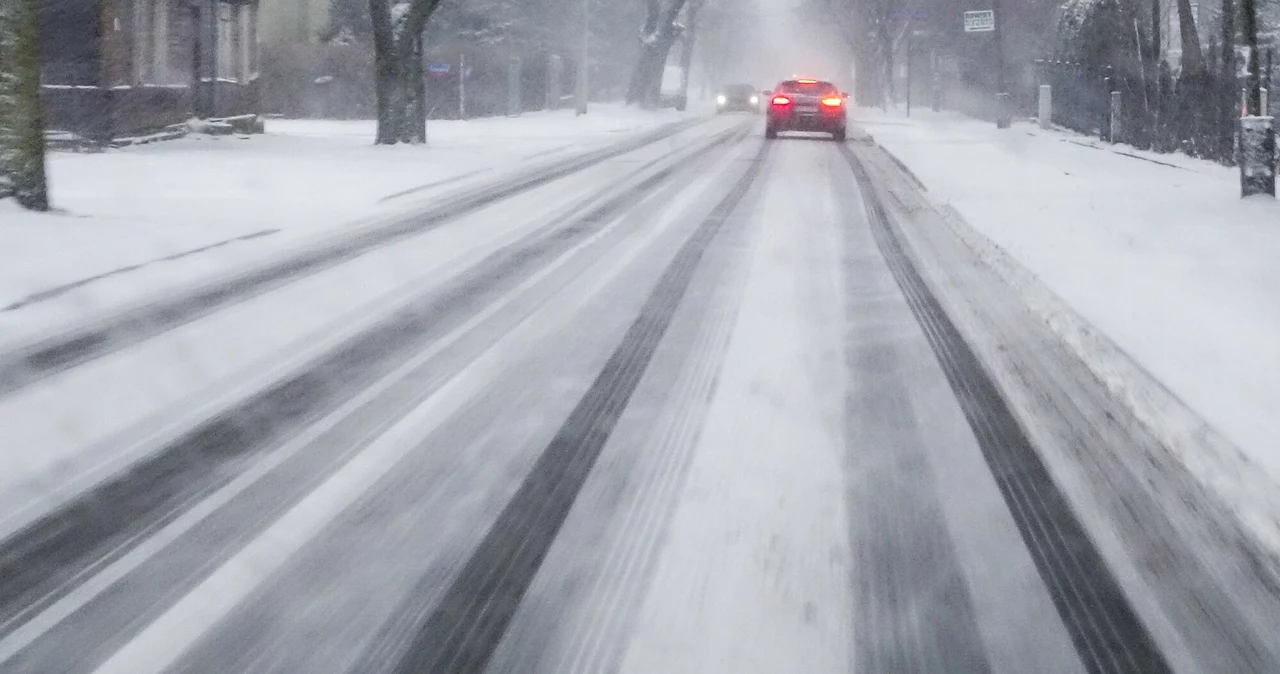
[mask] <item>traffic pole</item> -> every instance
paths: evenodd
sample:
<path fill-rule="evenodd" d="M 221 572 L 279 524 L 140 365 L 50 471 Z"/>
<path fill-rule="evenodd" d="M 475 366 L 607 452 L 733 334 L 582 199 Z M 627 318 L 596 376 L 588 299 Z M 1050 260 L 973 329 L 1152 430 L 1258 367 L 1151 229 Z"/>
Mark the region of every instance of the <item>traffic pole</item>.
<path fill-rule="evenodd" d="M 578 57 L 576 83 L 576 115 L 583 115 L 588 113 L 588 103 L 589 87 L 588 83 L 589 69 L 588 63 L 590 40 L 590 0 L 581 0 L 581 17 L 582 31 Z"/>
<path fill-rule="evenodd" d="M 911 95 L 912 55 L 912 26 L 909 19 L 906 28 L 906 38 L 905 42 L 906 52 L 905 57 L 906 61 L 905 94 L 906 117 L 910 117 L 911 109 Z"/>
<path fill-rule="evenodd" d="M 1008 92 L 1006 65 L 1003 44 L 1003 18 L 999 0 L 992 0 L 993 26 L 993 36 L 996 62 L 996 91 L 997 107 L 996 120 L 997 128 L 1005 129 L 1011 127 L 1012 115 L 1010 96 Z"/>

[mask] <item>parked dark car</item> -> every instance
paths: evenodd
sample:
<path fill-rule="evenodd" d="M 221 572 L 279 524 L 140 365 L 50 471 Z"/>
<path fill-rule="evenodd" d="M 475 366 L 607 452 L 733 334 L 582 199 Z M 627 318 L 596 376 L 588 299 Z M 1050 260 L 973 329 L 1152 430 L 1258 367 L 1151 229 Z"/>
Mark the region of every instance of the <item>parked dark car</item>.
<path fill-rule="evenodd" d="M 830 133 L 835 141 L 843 142 L 846 137 L 847 116 L 846 111 L 846 96 L 833 83 L 812 79 L 796 79 L 782 82 L 770 93 L 767 108 L 766 138 L 777 138 L 778 133 L 792 131 Z"/>

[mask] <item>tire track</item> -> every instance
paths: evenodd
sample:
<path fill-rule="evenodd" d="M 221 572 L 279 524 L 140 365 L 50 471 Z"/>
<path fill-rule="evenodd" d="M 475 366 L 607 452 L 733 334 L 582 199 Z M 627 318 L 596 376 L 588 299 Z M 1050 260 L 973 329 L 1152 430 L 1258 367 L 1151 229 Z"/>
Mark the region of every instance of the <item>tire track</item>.
<path fill-rule="evenodd" d="M 698 122 L 688 121 L 673 124 L 623 143 L 580 157 L 575 157 L 457 196 L 437 208 L 345 236 L 336 242 L 295 252 L 289 257 L 229 279 L 223 279 L 120 313 L 103 321 L 0 354 L 0 396 L 4 396 L 53 375 L 180 326 L 220 309 L 249 299 L 294 280 L 311 275 L 400 240 L 432 230 L 468 214 L 659 141 L 695 126 Z"/>
<path fill-rule="evenodd" d="M 422 296 L 389 318 L 338 347 L 308 368 L 247 399 L 196 428 L 126 472 L 88 492 L 0 543 L 0 636 L 4 636 L 211 493 L 231 481 L 259 456 L 411 357 L 422 345 L 454 329 L 556 256 L 572 247 L 686 168 L 675 164 L 663 167 L 634 186 L 594 202 L 564 225 L 557 221 L 494 253 L 450 285 Z M 708 140 L 707 147 L 728 143 L 736 133 L 732 130 Z"/>
<path fill-rule="evenodd" d="M 583 673 L 615 670 L 619 665 L 628 634 L 639 613 L 643 593 L 657 564 L 657 551 L 686 480 L 741 305 L 758 233 L 758 222 L 753 218 L 747 226 L 722 235 L 709 247 L 700 270 L 614 432 L 499 645 L 486 668 L 486 674 Z M 753 199 L 749 195 L 739 207 L 751 211 Z"/>
<path fill-rule="evenodd" d="M 846 356 L 850 388 L 846 402 L 850 512 L 852 520 L 851 547 L 858 558 L 854 631 L 856 671 L 877 674 L 983 673 L 990 672 L 972 603 L 944 516 L 933 471 L 912 408 L 903 351 L 895 339 L 903 331 L 889 329 L 898 318 L 890 307 L 900 306 L 896 287 L 882 261 L 863 251 L 858 258 L 845 259 L 848 342 Z M 846 242 L 846 255 L 854 254 Z"/>
<path fill-rule="evenodd" d="M 706 249 L 759 174 L 768 146 L 763 146 L 746 173 L 676 254 L 636 319 L 592 385 L 557 433 L 461 571 L 451 582 L 438 604 L 427 610 L 417 604 L 420 596 L 431 596 L 427 588 L 410 595 L 396 614 L 403 617 L 396 622 L 420 624 L 407 648 L 380 642 L 371 645 L 371 653 L 395 648 L 403 653 L 395 670 L 400 673 L 437 672 L 479 672 L 485 667 L 557 534 L 585 480 L 661 340 Z"/>
<path fill-rule="evenodd" d="M 973 351 L 967 345 L 909 260 L 864 168 L 848 147 L 841 150 L 862 189 L 876 242 L 940 362 L 1022 536 L 1086 669 L 1092 674 L 1171 674 L 1171 669 L 1090 538 Z"/>

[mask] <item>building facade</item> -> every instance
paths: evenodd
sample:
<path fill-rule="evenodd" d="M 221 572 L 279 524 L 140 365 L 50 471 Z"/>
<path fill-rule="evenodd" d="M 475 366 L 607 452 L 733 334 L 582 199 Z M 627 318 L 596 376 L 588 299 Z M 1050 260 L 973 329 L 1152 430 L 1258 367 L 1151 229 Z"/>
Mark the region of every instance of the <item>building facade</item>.
<path fill-rule="evenodd" d="M 260 34 L 262 43 L 275 44 L 314 44 L 319 42 L 324 33 L 330 29 L 331 0 L 260 0 Z"/>
<path fill-rule="evenodd" d="M 115 138 L 149 133 L 194 117 L 212 118 L 254 115 L 259 113 L 257 28 L 258 0 L 52 0 L 42 3 L 43 93 L 48 127 L 96 142 L 107 142 Z"/>

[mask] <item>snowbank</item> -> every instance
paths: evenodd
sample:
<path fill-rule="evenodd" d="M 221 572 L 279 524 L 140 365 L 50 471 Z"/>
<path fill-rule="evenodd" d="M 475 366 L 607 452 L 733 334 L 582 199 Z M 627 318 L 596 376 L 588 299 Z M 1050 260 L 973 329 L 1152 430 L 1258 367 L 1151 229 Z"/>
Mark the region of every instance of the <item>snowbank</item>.
<path fill-rule="evenodd" d="M 0 332 L 11 336 L 31 323 L 22 313 L 57 296 L 63 302 L 100 310 L 102 302 L 123 302 L 167 286 L 207 275 L 296 243 L 298 239 L 360 219 L 415 210 L 443 192 L 485 179 L 530 160 L 544 160 L 613 142 L 677 119 L 675 112 L 643 112 L 619 106 L 593 105 L 590 114 L 576 118 L 572 111 L 537 113 L 511 118 L 430 122 L 428 146 L 373 147 L 373 121 L 268 120 L 264 136 L 201 136 L 99 153 L 52 153 L 49 157 L 51 193 L 58 214 L 37 215 L 0 202 Z"/>
<path fill-rule="evenodd" d="M 1271 198 L 1240 200 L 1237 170 L 1183 156 L 1159 155 L 1105 145 L 1076 135 L 1019 124 L 1004 132 L 987 123 L 945 114 L 915 113 L 911 119 L 862 109 L 855 115 L 881 145 L 897 157 L 927 188 L 935 200 L 952 206 L 968 223 L 1003 248 L 1227 438 L 1275 480 L 1280 480 L 1280 443 L 1275 442 L 1273 424 L 1280 415 L 1280 307 L 1280 205 Z"/>

